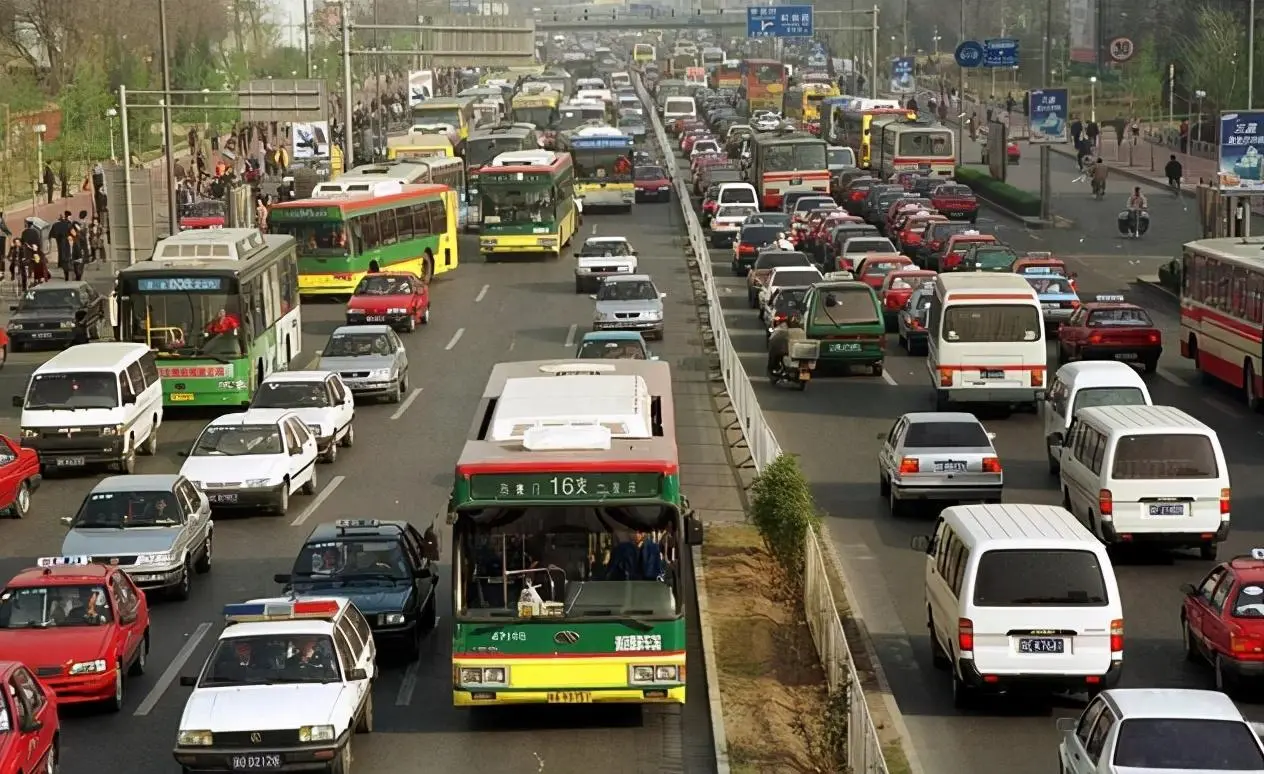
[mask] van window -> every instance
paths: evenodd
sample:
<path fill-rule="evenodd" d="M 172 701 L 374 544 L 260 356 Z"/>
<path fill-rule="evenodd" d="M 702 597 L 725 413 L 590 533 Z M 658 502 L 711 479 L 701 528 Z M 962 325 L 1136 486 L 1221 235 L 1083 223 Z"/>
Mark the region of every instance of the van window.
<path fill-rule="evenodd" d="M 822 290 L 816 303 L 812 321 L 812 325 L 835 326 L 877 323 L 879 319 L 871 290 L 867 286 L 854 288 L 827 288 Z"/>
<path fill-rule="evenodd" d="M 756 199 L 754 193 L 751 189 L 743 187 L 732 187 L 724 189 L 721 193 L 719 204 L 756 204 Z"/>
<path fill-rule="evenodd" d="M 1080 389 L 1076 394 L 1072 413 L 1087 408 L 1106 406 L 1131 405 L 1147 405 L 1146 394 L 1138 387 L 1092 387 Z"/>
<path fill-rule="evenodd" d="M 1218 477 L 1218 465 L 1211 440 L 1207 435 L 1186 433 L 1121 436 L 1118 440 L 1113 461 L 1112 478 L 1124 480 L 1153 479 L 1213 479 Z"/>
<path fill-rule="evenodd" d="M 160 375 L 156 365 L 156 358 L 153 352 L 146 352 L 142 357 L 140 361 L 145 381 L 146 386 L 152 385 L 160 380 Z"/>
<path fill-rule="evenodd" d="M 51 409 L 69 409 L 114 408 L 119 406 L 119 384 L 123 377 L 110 372 L 84 372 L 80 373 L 60 373 L 34 374 L 26 399 L 25 408 L 34 410 Z"/>
<path fill-rule="evenodd" d="M 944 311 L 941 337 L 944 341 L 954 343 L 1034 342 L 1039 339 L 1042 328 L 1039 310 L 1033 305 L 1020 304 L 998 305 L 971 305 L 951 305 Z"/>
<path fill-rule="evenodd" d="M 951 447 L 955 448 L 986 447 L 991 445 L 986 433 L 978 423 L 960 422 L 922 422 L 911 424 L 904 442 L 904 447 L 921 448 Z"/>
<path fill-rule="evenodd" d="M 1113 762 L 1116 767 L 1152 770 L 1257 771 L 1264 768 L 1264 757 L 1252 730 L 1245 722 L 1232 720 L 1171 718 L 1137 718 L 1123 720 L 1118 734 Z"/>
<path fill-rule="evenodd" d="M 1042 606 L 1106 606 L 1108 598 L 1100 561 L 1094 552 L 1082 550 L 1039 549 L 998 549 L 985 552 L 979 559 L 973 593 L 974 605 L 981 607 Z"/>
<path fill-rule="evenodd" d="M 127 367 L 126 372 L 132 388 L 133 394 L 139 395 L 144 392 L 146 385 L 144 375 L 139 362 L 134 362 Z"/>

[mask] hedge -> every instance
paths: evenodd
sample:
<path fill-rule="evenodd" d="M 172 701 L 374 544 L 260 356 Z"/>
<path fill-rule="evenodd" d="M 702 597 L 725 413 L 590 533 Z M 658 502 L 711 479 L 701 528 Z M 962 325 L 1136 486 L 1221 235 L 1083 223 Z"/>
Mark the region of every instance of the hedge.
<path fill-rule="evenodd" d="M 768 549 L 789 579 L 800 583 L 803 576 L 806 530 L 819 530 L 820 517 L 807 480 L 794 456 L 783 452 L 756 477 L 751 488 L 751 519 Z"/>
<path fill-rule="evenodd" d="M 971 188 L 979 198 L 996 205 L 1016 215 L 1030 217 L 1039 217 L 1041 213 L 1041 201 L 1039 196 L 994 179 L 985 171 L 964 167 L 957 167 L 955 171 L 956 181 Z"/>

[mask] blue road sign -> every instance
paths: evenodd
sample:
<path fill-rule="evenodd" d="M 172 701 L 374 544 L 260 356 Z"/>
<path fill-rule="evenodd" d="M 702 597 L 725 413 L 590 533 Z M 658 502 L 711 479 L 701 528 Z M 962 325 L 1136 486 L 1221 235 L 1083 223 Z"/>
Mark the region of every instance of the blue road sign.
<path fill-rule="evenodd" d="M 984 40 L 984 47 L 983 68 L 1007 68 L 1017 67 L 1019 63 L 1019 40 L 1010 38 Z"/>
<path fill-rule="evenodd" d="M 814 32 L 813 5 L 790 5 L 788 6 L 756 6 L 747 8 L 748 38 L 795 38 L 812 37 Z"/>
<path fill-rule="evenodd" d="M 954 56 L 956 63 L 960 66 L 966 68 L 973 68 L 982 66 L 984 55 L 984 48 L 978 41 L 968 40 L 959 44 L 955 51 Z"/>

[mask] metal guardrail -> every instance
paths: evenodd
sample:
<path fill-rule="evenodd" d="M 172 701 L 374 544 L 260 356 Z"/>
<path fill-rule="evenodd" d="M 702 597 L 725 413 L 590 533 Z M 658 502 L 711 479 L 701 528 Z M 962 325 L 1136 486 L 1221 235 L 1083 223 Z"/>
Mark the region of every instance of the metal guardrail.
<path fill-rule="evenodd" d="M 808 624 L 831 691 L 845 690 L 849 709 L 847 757 L 850 770 L 856 774 L 888 774 L 878 734 L 868 708 L 834 598 L 818 536 L 809 530 L 805 538 L 807 555 L 803 601 Z M 647 107 L 655 138 L 670 164 L 666 164 L 685 222 L 689 242 L 701 276 L 709 321 L 725 387 L 747 442 L 756 471 L 763 471 L 782 451 L 762 411 L 750 380 L 731 341 L 715 284 L 708 242 L 693 206 L 684 176 L 674 162 L 673 146 L 667 136 L 661 119 L 652 107 Z M 654 105 L 639 78 L 634 81 L 639 95 L 647 106 Z"/>

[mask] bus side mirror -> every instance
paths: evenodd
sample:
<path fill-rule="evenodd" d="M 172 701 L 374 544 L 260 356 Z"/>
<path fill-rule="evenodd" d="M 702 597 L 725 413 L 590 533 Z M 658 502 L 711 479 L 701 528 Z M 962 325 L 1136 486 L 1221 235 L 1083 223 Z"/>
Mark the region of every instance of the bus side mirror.
<path fill-rule="evenodd" d="M 704 528 L 700 519 L 692 513 L 686 516 L 685 524 L 686 538 L 686 544 L 690 546 L 699 546 L 703 544 L 704 538 Z"/>
<path fill-rule="evenodd" d="M 24 408 L 24 397 L 16 395 L 12 397 L 12 406 L 16 408 Z"/>

